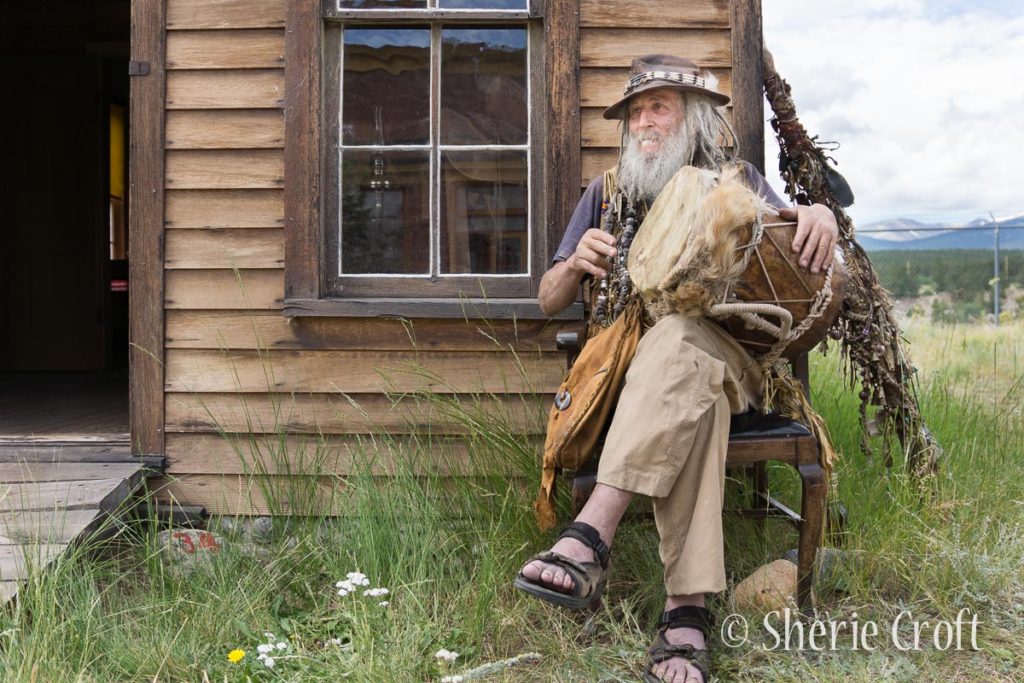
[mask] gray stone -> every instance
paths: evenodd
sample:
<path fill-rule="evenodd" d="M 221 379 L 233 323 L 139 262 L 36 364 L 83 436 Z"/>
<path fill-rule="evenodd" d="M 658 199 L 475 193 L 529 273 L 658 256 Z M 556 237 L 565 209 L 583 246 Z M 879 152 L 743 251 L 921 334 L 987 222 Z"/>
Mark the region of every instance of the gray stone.
<path fill-rule="evenodd" d="M 273 539 L 273 533 L 274 525 L 272 517 L 258 517 L 252 521 L 250 533 L 252 540 L 262 544 L 270 543 Z"/>

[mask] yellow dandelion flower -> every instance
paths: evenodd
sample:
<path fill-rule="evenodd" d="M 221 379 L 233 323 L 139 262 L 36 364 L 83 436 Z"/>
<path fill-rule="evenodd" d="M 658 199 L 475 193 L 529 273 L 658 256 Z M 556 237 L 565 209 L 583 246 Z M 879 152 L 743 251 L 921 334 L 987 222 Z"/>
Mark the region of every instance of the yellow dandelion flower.
<path fill-rule="evenodd" d="M 235 649 L 228 653 L 227 657 L 231 663 L 237 663 L 242 660 L 245 656 L 245 651 L 240 649 Z"/>

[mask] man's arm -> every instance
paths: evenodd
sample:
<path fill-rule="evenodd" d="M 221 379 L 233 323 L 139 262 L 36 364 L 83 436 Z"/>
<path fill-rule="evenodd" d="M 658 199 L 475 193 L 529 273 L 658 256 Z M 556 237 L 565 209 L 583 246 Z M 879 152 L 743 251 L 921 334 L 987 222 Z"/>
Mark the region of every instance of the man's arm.
<path fill-rule="evenodd" d="M 552 315 L 564 309 L 574 302 L 582 278 L 587 274 L 600 279 L 606 275 L 609 262 L 616 255 L 615 240 L 611 235 L 599 229 L 591 228 L 586 231 L 568 259 L 556 263 L 543 275 L 538 292 L 538 302 L 544 315 Z"/>

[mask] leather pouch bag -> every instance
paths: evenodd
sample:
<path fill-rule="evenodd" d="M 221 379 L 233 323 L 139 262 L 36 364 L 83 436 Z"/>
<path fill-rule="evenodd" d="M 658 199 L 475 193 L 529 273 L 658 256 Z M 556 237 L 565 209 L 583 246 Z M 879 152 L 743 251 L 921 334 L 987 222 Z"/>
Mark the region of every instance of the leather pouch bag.
<path fill-rule="evenodd" d="M 579 469 L 592 455 L 598 439 L 617 399 L 627 369 L 633 357 L 642 334 L 641 305 L 634 301 L 608 328 L 603 328 L 588 339 L 560 386 L 549 414 L 542 466 L 541 489 L 535 505 L 538 523 L 542 529 L 551 529 L 557 522 L 553 503 L 557 470 L 562 469 Z"/>

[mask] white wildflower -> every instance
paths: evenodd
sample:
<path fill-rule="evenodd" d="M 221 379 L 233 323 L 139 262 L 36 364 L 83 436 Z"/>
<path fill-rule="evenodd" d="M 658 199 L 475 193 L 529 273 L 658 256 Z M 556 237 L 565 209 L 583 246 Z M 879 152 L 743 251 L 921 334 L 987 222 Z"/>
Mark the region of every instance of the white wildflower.
<path fill-rule="evenodd" d="M 263 634 L 266 639 L 271 640 L 276 640 L 276 635 L 270 632 L 264 632 Z"/>
<path fill-rule="evenodd" d="M 456 660 L 459 656 L 459 653 L 442 648 L 435 653 L 435 658 L 452 662 Z"/>
<path fill-rule="evenodd" d="M 264 665 L 268 668 L 274 668 L 275 664 L 274 658 L 268 656 L 263 659 Z"/>
<path fill-rule="evenodd" d="M 350 582 L 356 586 L 369 586 L 369 581 L 366 575 L 362 573 L 357 571 L 358 572 L 350 572 L 347 574 L 347 578 Z"/>
<path fill-rule="evenodd" d="M 347 596 L 350 592 L 350 591 L 343 588 L 339 589 L 338 588 L 337 595 L 343 597 Z"/>
<path fill-rule="evenodd" d="M 328 639 L 327 644 L 331 645 L 338 646 L 342 645 L 342 641 L 343 642 L 341 638 L 335 637 L 335 638 Z"/>
<path fill-rule="evenodd" d="M 441 683 L 463 683 L 465 677 L 461 675 L 447 675 L 441 678 Z"/>
<path fill-rule="evenodd" d="M 364 596 L 375 597 L 381 597 L 389 594 L 389 589 L 381 587 L 365 590 L 363 593 Z"/>
<path fill-rule="evenodd" d="M 259 653 L 264 655 L 274 650 L 274 645 L 267 643 L 269 644 L 261 644 L 257 646 L 257 650 Z"/>
<path fill-rule="evenodd" d="M 383 608 L 384 607 L 388 607 L 390 603 L 388 602 L 390 601 L 382 601 L 378 603 L 378 606 Z"/>
<path fill-rule="evenodd" d="M 276 644 L 276 649 L 280 651 L 285 650 L 289 647 L 288 646 L 287 642 L 282 641 L 277 643 Z"/>

